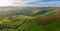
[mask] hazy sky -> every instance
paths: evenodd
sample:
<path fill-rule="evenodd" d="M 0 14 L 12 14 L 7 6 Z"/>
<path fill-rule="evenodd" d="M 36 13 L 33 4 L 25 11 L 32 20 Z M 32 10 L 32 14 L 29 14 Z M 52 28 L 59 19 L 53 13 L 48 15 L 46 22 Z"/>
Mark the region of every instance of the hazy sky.
<path fill-rule="evenodd" d="M 3 6 L 22 6 L 20 7 L 28 6 L 41 7 L 60 7 L 60 0 L 0 0 L 0 7 Z"/>

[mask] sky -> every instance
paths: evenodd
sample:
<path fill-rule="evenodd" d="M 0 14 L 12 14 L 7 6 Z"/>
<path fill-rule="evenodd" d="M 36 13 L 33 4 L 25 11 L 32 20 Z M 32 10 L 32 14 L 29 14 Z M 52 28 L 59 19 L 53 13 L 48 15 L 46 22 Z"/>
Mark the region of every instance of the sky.
<path fill-rule="evenodd" d="M 0 7 L 7 6 L 11 6 L 24 7 L 60 7 L 60 0 L 0 0 Z"/>

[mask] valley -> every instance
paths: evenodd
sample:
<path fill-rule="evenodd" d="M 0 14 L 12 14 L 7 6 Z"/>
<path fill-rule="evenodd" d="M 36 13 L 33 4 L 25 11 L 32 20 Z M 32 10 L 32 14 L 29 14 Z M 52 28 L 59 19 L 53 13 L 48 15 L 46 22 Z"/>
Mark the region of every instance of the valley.
<path fill-rule="evenodd" d="M 0 10 L 0 31 L 56 31 L 56 30 L 60 31 L 59 28 L 60 30 L 60 13 L 59 15 L 60 11 L 60 8 L 48 7 L 41 8 L 37 7 L 1 7 Z"/>

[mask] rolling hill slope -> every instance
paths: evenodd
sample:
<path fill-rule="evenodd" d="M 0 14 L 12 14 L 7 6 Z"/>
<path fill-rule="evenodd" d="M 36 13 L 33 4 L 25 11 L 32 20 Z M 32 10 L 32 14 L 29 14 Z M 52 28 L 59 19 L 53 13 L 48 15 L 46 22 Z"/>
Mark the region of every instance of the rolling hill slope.
<path fill-rule="evenodd" d="M 58 8 L 23 8 L 25 9 L 21 9 L 7 10 L 1 10 L 0 13 L 0 18 L 2 18 L 4 19 L 0 19 L 0 31 L 55 31 L 60 29 L 60 17 L 56 17 L 59 15 L 59 11 Z M 58 15 L 57 16 L 57 14 L 58 14 Z M 4 17 L 5 17 L 6 18 L 4 18 Z"/>

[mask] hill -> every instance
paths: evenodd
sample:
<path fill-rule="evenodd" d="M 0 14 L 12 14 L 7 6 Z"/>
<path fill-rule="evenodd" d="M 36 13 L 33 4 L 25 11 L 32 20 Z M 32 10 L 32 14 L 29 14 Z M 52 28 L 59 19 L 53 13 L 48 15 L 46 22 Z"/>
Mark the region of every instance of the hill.
<path fill-rule="evenodd" d="M 6 8 L 2 7 L 4 8 L 0 8 L 0 15 L 1 13 L 0 18 L 1 18 L 13 16 L 18 15 L 29 15 L 31 12 L 32 11 L 36 9 L 37 8 L 28 8 L 30 7 L 25 8 L 21 7 L 23 8 L 16 7 L 18 8 Z"/>
<path fill-rule="evenodd" d="M 37 8 L 31 7 L 33 8 L 30 7 L 26 7 L 28 8 L 16 8 L 18 9 L 13 8 L 15 9 L 9 8 L 9 11 L 7 8 L 3 9 L 5 8 L 0 9 L 0 15 L 1 13 L 0 18 L 1 18 L 0 21 L 0 31 L 54 31 L 58 30 L 59 31 L 60 27 L 60 13 L 59 15 L 60 11 L 60 8 Z M 11 9 L 11 10 L 10 11 L 10 9 Z"/>

